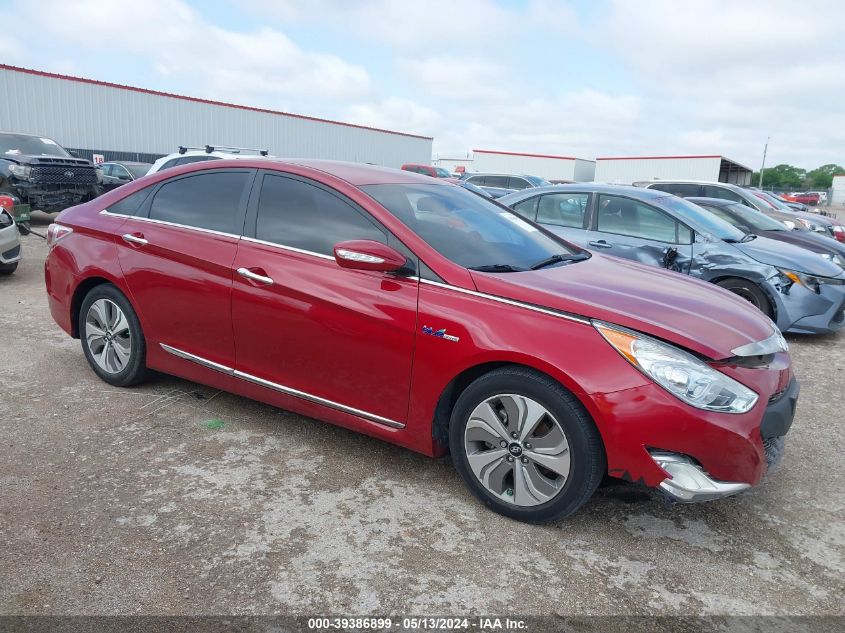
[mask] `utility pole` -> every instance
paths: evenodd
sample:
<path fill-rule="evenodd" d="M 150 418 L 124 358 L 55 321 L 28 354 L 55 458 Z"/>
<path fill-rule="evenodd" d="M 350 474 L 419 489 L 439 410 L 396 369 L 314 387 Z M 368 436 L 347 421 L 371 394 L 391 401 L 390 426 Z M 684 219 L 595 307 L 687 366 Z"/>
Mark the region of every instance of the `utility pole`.
<path fill-rule="evenodd" d="M 764 148 L 763 158 L 759 177 L 758 188 L 762 189 L 763 177 L 765 166 L 767 151 L 768 144 L 771 137 L 769 136 L 766 141 Z"/>

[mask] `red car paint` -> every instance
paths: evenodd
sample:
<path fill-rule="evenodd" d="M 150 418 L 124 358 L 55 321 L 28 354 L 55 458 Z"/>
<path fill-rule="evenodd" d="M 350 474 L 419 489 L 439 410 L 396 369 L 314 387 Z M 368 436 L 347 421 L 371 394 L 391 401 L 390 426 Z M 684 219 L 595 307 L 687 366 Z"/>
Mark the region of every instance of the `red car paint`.
<path fill-rule="evenodd" d="M 574 265 L 509 275 L 472 272 L 445 258 L 358 187 L 369 184 L 403 183 L 453 185 L 408 172 L 326 161 L 245 160 L 190 164 L 142 178 L 87 203 L 64 211 L 56 221 L 74 231 L 53 246 L 44 265 L 51 315 L 67 333 L 78 337 L 77 313 L 86 290 L 103 279 L 116 285 L 134 306 L 146 337 L 148 367 L 343 426 L 435 457 L 447 451 L 432 434 L 439 402 L 458 379 L 501 364 L 523 364 L 553 377 L 573 393 L 592 416 L 604 442 L 609 473 L 655 486 L 667 475 L 648 455 L 647 447 L 680 452 L 694 457 L 715 479 L 756 484 L 767 469 L 758 427 L 770 396 L 784 389 L 792 377 L 788 353 L 778 353 L 762 368 L 743 368 L 731 360 L 733 348 L 771 337 L 773 324 L 751 305 L 708 283 L 599 254 Z M 188 173 L 228 168 L 272 170 L 310 179 L 345 195 L 371 214 L 442 279 L 443 283 L 342 268 L 332 258 L 280 249 L 254 240 L 159 224 L 105 212 L 110 205 L 144 187 Z M 637 330 L 695 352 L 760 395 L 756 407 L 744 414 L 722 414 L 689 407 L 632 367 L 587 321 L 595 318 Z M 289 394 L 199 365 L 164 351 L 162 343 L 265 380 L 290 387 Z M 262 287 L 234 273 L 240 266 L 285 282 Z M 422 327 L 446 328 L 459 344 L 421 333 Z M 298 396 L 299 392 L 344 405 L 345 411 Z M 128 233 L 148 240 L 148 246 L 131 245 L 119 237 Z"/>

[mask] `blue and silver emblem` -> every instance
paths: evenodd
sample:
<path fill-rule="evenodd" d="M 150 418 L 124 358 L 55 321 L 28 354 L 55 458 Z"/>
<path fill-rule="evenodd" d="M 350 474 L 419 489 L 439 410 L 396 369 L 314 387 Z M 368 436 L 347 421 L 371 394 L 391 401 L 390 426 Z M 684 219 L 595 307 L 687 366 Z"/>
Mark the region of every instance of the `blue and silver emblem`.
<path fill-rule="evenodd" d="M 436 330 L 430 326 L 424 325 L 422 328 L 422 334 L 428 335 L 454 342 L 458 342 L 460 340 L 459 337 L 447 334 L 445 328 Z"/>

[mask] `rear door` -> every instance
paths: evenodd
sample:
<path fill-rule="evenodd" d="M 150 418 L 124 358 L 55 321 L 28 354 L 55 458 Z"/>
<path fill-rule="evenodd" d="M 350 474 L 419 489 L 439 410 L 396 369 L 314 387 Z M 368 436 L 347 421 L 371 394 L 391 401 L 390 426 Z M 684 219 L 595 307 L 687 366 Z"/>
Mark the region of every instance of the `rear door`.
<path fill-rule="evenodd" d="M 337 191 L 313 180 L 276 172 L 262 172 L 256 184 L 257 193 L 251 198 L 245 234 L 232 267 L 235 272 L 232 313 L 237 354 L 236 365 L 241 377 L 284 393 L 359 414 L 377 422 L 389 421 L 402 423 L 406 420 L 417 313 L 418 278 L 339 268 L 333 256 L 334 244 L 345 240 L 368 239 L 386 243 L 414 258 L 411 253 L 365 211 Z"/>
<path fill-rule="evenodd" d="M 630 198 L 599 193 L 590 230 L 585 232 L 587 239 L 586 248 L 616 256 L 689 274 L 692 253 L 693 232 L 685 225 L 658 208 Z"/>
<path fill-rule="evenodd" d="M 255 170 L 227 169 L 189 174 L 173 178 L 155 186 L 137 214 L 128 218 L 121 228 L 121 236 L 118 240 L 119 259 L 127 283 L 142 316 L 149 353 L 158 354 L 162 351 L 187 353 L 231 368 L 235 360 L 231 318 L 232 265 L 242 229 L 249 187 L 255 175 Z"/>

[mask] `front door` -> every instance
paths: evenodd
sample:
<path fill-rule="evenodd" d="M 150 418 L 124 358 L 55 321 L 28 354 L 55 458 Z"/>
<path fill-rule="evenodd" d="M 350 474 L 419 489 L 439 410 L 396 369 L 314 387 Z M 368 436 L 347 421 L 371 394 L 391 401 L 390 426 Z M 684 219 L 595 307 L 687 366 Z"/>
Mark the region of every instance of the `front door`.
<path fill-rule="evenodd" d="M 392 238 L 368 214 L 339 193 L 319 183 L 295 176 L 269 172 L 259 175 L 256 185 L 259 189 L 250 202 L 246 231 L 232 267 L 235 272 L 232 312 L 236 349 L 236 368 L 246 379 L 268 381 L 267 387 L 346 411 L 355 410 L 401 424 L 406 420 L 417 313 L 418 282 L 416 278 L 339 268 L 333 257 L 333 247 L 337 242 L 354 239 L 369 239 L 387 243 Z"/>
<path fill-rule="evenodd" d="M 587 232 L 585 247 L 596 251 L 688 274 L 691 265 L 693 233 L 688 227 L 662 211 L 648 204 L 623 196 L 600 194 L 597 201 L 591 230 Z"/>

